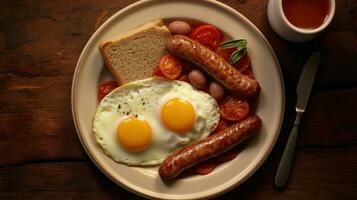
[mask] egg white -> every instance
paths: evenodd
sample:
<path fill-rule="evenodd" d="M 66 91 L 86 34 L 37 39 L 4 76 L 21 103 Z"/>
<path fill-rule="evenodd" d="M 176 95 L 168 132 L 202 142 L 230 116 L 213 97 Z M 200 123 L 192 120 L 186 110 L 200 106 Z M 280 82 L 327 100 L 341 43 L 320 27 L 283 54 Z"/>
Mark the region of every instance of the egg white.
<path fill-rule="evenodd" d="M 214 129 L 218 123 L 220 117 L 217 102 L 209 95 L 196 89 L 186 82 L 168 80 L 161 78 L 150 78 L 126 84 L 114 90 L 104 98 L 98 106 L 93 122 L 93 131 L 97 142 L 107 155 L 115 161 L 129 165 L 151 165 L 160 164 L 172 151 L 192 143 L 194 141 L 207 137 Z M 116 130 L 121 121 L 132 116 L 144 119 L 150 126 L 152 130 L 152 143 L 144 150 L 137 152 L 131 152 L 126 150 L 118 143 L 116 135 Z M 177 134 L 165 128 L 161 121 L 161 111 L 162 107 L 165 103 L 174 98 L 179 98 L 187 101 L 192 105 L 195 111 L 196 119 L 192 130 L 184 134 Z"/>

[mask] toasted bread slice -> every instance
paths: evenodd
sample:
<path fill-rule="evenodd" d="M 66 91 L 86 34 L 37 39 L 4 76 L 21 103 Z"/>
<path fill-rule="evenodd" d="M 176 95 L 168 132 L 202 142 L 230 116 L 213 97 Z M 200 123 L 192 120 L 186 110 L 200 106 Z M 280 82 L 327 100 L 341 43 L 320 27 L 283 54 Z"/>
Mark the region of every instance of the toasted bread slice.
<path fill-rule="evenodd" d="M 103 42 L 99 45 L 99 49 L 109 70 L 120 86 L 121 85 L 130 82 L 150 77 L 157 66 L 160 59 L 163 55 L 167 53 L 166 44 L 167 39 L 171 36 L 170 32 L 166 26 L 164 25 L 162 20 L 155 20 L 123 34 L 119 35 L 111 40 Z"/>

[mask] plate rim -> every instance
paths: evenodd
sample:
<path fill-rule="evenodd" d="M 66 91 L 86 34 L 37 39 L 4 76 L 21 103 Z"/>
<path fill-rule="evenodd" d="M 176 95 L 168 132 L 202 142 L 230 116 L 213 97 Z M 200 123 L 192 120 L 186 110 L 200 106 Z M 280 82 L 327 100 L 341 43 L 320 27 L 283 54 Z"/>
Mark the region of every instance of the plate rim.
<path fill-rule="evenodd" d="M 88 52 L 86 50 L 94 38 L 105 28 L 107 24 L 114 20 L 118 16 L 136 7 L 139 7 L 149 2 L 159 1 L 161 0 L 141 0 L 131 4 L 119 10 L 107 19 L 90 37 L 83 48 L 77 62 L 73 76 L 71 91 L 71 109 L 73 122 L 76 130 L 77 135 L 86 153 L 92 161 L 99 169 L 103 173 L 116 184 L 129 191 L 137 195 L 148 198 L 153 198 L 153 196 L 143 192 L 144 189 L 140 188 L 141 191 L 136 190 L 117 180 L 106 171 L 104 166 L 100 162 L 95 159 L 88 148 L 86 141 L 82 138 L 78 120 L 78 115 L 75 103 L 77 88 L 78 77 L 80 72 L 80 66 L 82 63 L 84 58 Z M 266 160 L 270 154 L 275 145 L 280 133 L 285 113 L 285 88 L 283 76 L 280 65 L 274 50 L 264 35 L 253 23 L 237 10 L 221 2 L 214 0 L 200 0 L 213 4 L 238 17 L 252 28 L 263 40 L 271 52 L 275 62 L 280 79 L 280 86 L 282 97 L 281 112 L 279 120 L 279 125 L 277 129 L 277 133 L 266 151 L 261 158 L 251 170 L 240 180 L 222 190 L 215 193 L 202 196 L 197 195 L 192 199 L 209 198 L 213 198 L 231 190 L 241 184 L 253 175 L 262 165 Z M 155 196 L 154 198 L 165 199 L 166 194 L 160 197 Z M 185 195 L 178 195 L 182 198 L 174 198 L 177 199 L 181 199 L 185 197 Z M 180 1 L 186 1 L 184 0 L 177 0 Z M 201 194 L 201 192 L 195 194 Z M 175 0 L 169 0 L 172 1 L 177 1 Z M 151 192 L 146 190 L 144 191 Z"/>

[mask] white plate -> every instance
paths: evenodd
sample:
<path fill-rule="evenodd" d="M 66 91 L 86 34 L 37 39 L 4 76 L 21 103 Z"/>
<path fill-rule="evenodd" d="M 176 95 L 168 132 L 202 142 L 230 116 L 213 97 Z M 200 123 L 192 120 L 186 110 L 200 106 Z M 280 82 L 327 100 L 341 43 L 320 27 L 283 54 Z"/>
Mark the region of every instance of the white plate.
<path fill-rule="evenodd" d="M 284 90 L 283 81 L 279 65 L 272 48 L 259 30 L 243 16 L 233 9 L 217 1 L 207 0 L 194 1 L 190 0 L 145 0 L 133 4 L 119 11 L 104 23 L 92 36 L 84 48 L 78 61 L 73 80 L 72 91 L 72 110 L 75 126 L 82 145 L 93 161 L 105 175 L 121 186 L 142 196 L 160 199 L 188 199 L 211 198 L 239 185 L 254 173 L 265 160 L 272 149 L 279 134 L 284 112 Z M 151 168 L 129 167 L 115 162 L 105 155 L 101 149 L 96 143 L 91 129 L 92 121 L 97 105 L 97 88 L 99 81 L 103 78 L 104 64 L 98 49 L 99 42 L 132 29 L 150 20 L 159 18 L 166 19 L 179 17 L 193 19 L 213 24 L 222 30 L 228 35 L 234 38 L 244 38 L 248 40 L 248 50 L 250 55 L 254 73 L 262 88 L 257 107 L 256 114 L 262 118 L 263 124 L 259 136 L 253 138 L 236 159 L 221 165 L 208 175 L 204 176 L 193 176 L 180 179 L 169 185 L 163 183 L 157 173 L 157 167 Z"/>

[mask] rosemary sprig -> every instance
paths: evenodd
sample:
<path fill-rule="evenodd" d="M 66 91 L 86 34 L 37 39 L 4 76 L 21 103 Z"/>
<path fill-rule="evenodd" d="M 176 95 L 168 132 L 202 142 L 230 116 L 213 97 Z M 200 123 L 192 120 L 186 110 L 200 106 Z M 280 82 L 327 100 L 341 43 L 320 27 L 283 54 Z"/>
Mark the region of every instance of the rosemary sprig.
<path fill-rule="evenodd" d="M 245 39 L 237 39 L 235 40 L 231 40 L 221 43 L 220 46 L 222 48 L 236 48 L 236 49 L 232 54 L 228 62 L 231 64 L 233 64 L 237 62 L 247 51 L 247 40 Z"/>
<path fill-rule="evenodd" d="M 246 46 L 247 42 L 245 39 L 235 39 L 237 40 L 232 39 L 234 40 L 229 40 L 220 44 L 220 47 L 223 48 L 234 48 L 239 46 L 240 45 L 245 43 Z"/>

